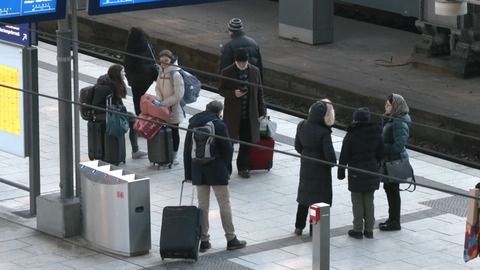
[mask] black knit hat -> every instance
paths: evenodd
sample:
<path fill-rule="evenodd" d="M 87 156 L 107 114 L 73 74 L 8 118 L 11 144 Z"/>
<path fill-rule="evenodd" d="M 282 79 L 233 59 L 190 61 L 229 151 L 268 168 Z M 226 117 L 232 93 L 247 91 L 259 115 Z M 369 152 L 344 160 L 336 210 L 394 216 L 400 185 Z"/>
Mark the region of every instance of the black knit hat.
<path fill-rule="evenodd" d="M 228 26 L 228 30 L 232 32 L 235 32 L 243 30 L 243 25 L 241 19 L 237 18 L 233 18 L 229 21 Z"/>
<path fill-rule="evenodd" d="M 249 56 L 248 51 L 244 48 L 239 48 L 234 51 L 234 60 L 239 62 L 243 62 L 248 60 Z"/>
<path fill-rule="evenodd" d="M 368 108 L 366 107 L 363 107 L 356 109 L 353 114 L 353 121 L 356 122 L 369 122 L 370 120 L 370 112 Z"/>

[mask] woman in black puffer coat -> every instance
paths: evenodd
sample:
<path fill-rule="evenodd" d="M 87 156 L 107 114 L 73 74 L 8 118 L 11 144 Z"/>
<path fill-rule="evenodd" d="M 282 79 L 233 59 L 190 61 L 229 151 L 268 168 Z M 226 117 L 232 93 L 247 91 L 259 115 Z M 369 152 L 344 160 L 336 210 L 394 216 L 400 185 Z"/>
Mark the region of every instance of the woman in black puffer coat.
<path fill-rule="evenodd" d="M 327 161 L 331 163 L 336 163 L 336 157 L 331 138 L 331 127 L 334 123 L 334 111 L 330 101 L 326 99 L 315 103 L 310 107 L 308 119 L 299 123 L 295 139 L 295 148 L 298 153 L 302 155 Z M 332 205 L 332 180 L 331 171 L 332 165 L 323 164 L 315 161 L 301 158 L 300 178 L 297 197 L 298 207 L 296 217 L 295 230 L 295 234 L 301 235 L 306 225 L 306 220 L 308 213 L 308 209 L 311 204 L 322 202 Z"/>
<path fill-rule="evenodd" d="M 378 173 L 380 169 L 383 156 L 383 148 L 382 131 L 381 126 L 370 122 L 370 113 L 368 108 L 358 108 L 353 115 L 353 123 L 348 127 L 346 136 L 343 141 L 342 148 L 339 160 L 339 164 L 351 167 Z M 348 231 L 349 236 L 359 239 L 363 238 L 363 235 L 368 238 L 373 238 L 373 230 L 375 221 L 374 212 L 374 193 L 379 187 L 380 177 L 364 173 L 358 172 L 354 170 L 348 170 L 348 188 L 351 192 L 352 210 L 354 218 L 353 221 L 353 230 Z M 338 167 L 338 179 L 345 179 L 345 168 Z"/>

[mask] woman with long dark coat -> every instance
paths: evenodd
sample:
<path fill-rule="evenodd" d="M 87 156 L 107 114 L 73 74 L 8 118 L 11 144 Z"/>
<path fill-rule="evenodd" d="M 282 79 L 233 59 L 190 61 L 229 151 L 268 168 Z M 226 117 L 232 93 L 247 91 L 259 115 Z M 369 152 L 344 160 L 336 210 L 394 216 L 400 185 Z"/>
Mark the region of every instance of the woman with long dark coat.
<path fill-rule="evenodd" d="M 327 161 L 331 163 L 336 163 L 336 157 L 331 138 L 331 127 L 334 123 L 335 117 L 333 106 L 328 99 L 324 99 L 313 104 L 310 109 L 308 119 L 303 121 L 298 124 L 295 140 L 295 149 L 301 155 Z M 332 165 L 320 163 L 309 159 L 301 158 L 300 178 L 297 197 L 298 207 L 296 216 L 295 231 L 295 235 L 301 235 L 306 225 L 306 220 L 308 213 L 309 206 L 316 203 L 323 202 L 332 205 L 332 178 L 331 171 Z"/>
<path fill-rule="evenodd" d="M 127 40 L 126 50 L 128 54 L 125 56 L 124 60 L 125 74 L 129 85 L 132 89 L 133 101 L 136 115 L 140 115 L 140 102 L 141 96 L 145 94 L 145 93 L 158 76 L 158 71 L 155 65 L 155 58 L 153 49 L 148 40 L 148 36 L 141 28 L 133 27 L 130 30 Z M 144 59 L 149 58 L 151 59 Z"/>

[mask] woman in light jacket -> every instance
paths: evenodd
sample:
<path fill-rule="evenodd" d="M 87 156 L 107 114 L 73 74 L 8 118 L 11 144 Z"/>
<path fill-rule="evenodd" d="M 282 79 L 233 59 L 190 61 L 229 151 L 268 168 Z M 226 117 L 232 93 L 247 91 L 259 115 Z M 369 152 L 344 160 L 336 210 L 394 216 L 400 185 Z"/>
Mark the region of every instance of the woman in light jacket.
<path fill-rule="evenodd" d="M 168 50 L 164 50 L 159 53 L 160 68 L 159 75 L 156 82 L 156 94 L 157 98 L 160 102 L 160 106 L 165 106 L 169 108 L 171 112 L 171 116 L 167 123 L 174 125 L 178 127 L 185 117 L 184 114 L 183 109 L 180 104 L 184 94 L 184 83 L 182 75 L 178 71 L 180 69 L 172 52 Z M 178 164 L 177 157 L 177 153 L 179 148 L 180 140 L 179 132 L 178 128 L 172 128 L 174 155 L 174 164 Z"/>
<path fill-rule="evenodd" d="M 383 132 L 384 152 L 385 162 L 403 159 L 408 159 L 408 154 L 406 150 L 406 146 L 409 136 L 409 126 L 411 122 L 411 119 L 409 115 L 409 108 L 403 97 L 397 94 L 392 94 L 387 97 L 385 105 L 385 114 L 388 118 L 384 122 Z M 392 231 L 401 230 L 400 219 L 401 202 L 399 186 L 399 182 L 385 181 L 384 185 L 384 189 L 386 193 L 389 207 L 389 218 L 384 222 L 379 224 L 379 229 L 383 231 Z"/>

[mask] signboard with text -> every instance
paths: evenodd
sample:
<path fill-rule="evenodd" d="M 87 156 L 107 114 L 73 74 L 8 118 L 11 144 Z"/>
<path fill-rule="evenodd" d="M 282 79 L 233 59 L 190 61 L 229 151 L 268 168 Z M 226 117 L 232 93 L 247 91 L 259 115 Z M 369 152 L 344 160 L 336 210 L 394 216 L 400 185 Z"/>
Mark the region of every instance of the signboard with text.
<path fill-rule="evenodd" d="M 25 46 L 29 46 L 31 41 L 30 37 L 29 24 L 22 24 L 18 25 L 0 25 L 0 40 L 8 41 L 14 43 Z"/>
<path fill-rule="evenodd" d="M 61 19 L 65 18 L 66 0 L 0 0 L 0 22 L 12 24 L 41 21 Z"/>
<path fill-rule="evenodd" d="M 179 6 L 186 5 L 190 5 L 206 3 L 212 2 L 225 1 L 223 0 L 89 0 L 88 5 L 88 15 L 95 15 L 111 13 L 124 12 L 138 10 L 160 8 Z"/>
<path fill-rule="evenodd" d="M 4 151 L 21 157 L 25 157 L 25 145 L 24 122 L 24 102 L 23 92 L 14 89 L 23 89 L 23 56 L 22 47 L 16 45 L 0 42 L 0 151 Z"/>

